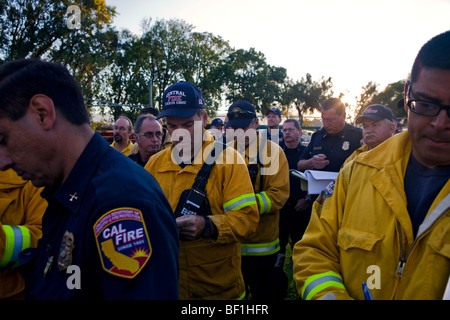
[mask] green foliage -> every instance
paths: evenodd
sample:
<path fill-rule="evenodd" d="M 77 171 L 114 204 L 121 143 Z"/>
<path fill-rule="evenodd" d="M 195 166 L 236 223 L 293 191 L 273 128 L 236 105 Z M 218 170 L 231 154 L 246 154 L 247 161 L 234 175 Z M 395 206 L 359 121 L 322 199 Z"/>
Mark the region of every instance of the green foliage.
<path fill-rule="evenodd" d="M 286 257 L 284 267 L 284 271 L 286 274 L 288 278 L 288 289 L 287 294 L 285 298 L 285 300 L 299 300 L 301 299 L 299 294 L 297 290 L 295 282 L 293 278 L 293 269 L 292 250 L 290 244 L 286 246 Z"/>
<path fill-rule="evenodd" d="M 404 108 L 397 108 L 397 102 L 402 99 L 404 94 L 405 80 L 401 80 L 394 83 L 388 84 L 384 90 L 380 92 L 375 94 L 369 104 L 381 104 L 386 106 L 390 108 L 393 112 L 396 117 L 400 118 L 408 116 Z"/>
<path fill-rule="evenodd" d="M 252 47 L 248 50 L 231 48 L 228 42 L 217 36 L 207 32 L 194 32 L 195 27 L 180 19 L 162 20 L 145 19 L 141 24 L 143 33 L 139 37 L 127 30 L 116 30 L 112 25 L 116 12 L 115 8 L 107 6 L 104 0 L 0 0 L 0 62 L 24 58 L 41 58 L 65 64 L 78 81 L 91 109 L 95 107 L 95 113 L 110 115 L 113 120 L 122 114 L 135 118 L 141 107 L 152 105 L 160 110 L 163 91 L 171 84 L 181 80 L 192 82 L 202 90 L 208 112 L 212 117 L 224 102 L 228 105 L 240 99 L 251 101 L 262 114 L 274 105 L 284 111 L 295 107 L 301 121 L 304 113 L 317 110 L 323 100 L 333 95 L 331 78 L 322 77 L 314 81 L 309 73 L 299 80 L 288 79 L 286 68 L 268 65 L 264 54 Z M 401 81 L 390 85 L 382 92 L 378 92 L 375 84 L 370 83 L 364 88 L 356 107 L 357 111 L 370 103 L 382 103 L 392 108 L 397 116 L 402 116 L 402 110 L 395 108 L 394 104 L 401 95 Z M 79 28 L 69 28 L 69 5 L 77 5 L 80 9 Z"/>
<path fill-rule="evenodd" d="M 391 109 L 396 117 L 400 118 L 407 117 L 406 111 L 402 108 L 397 108 L 397 102 L 403 98 L 405 82 L 407 80 L 401 80 L 394 83 L 388 84 L 384 90 L 380 92 L 377 89 L 377 85 L 373 82 L 369 82 L 366 86 L 362 87 L 362 90 L 360 96 L 357 101 L 357 115 L 360 116 L 369 105 L 377 104 L 381 104 L 386 106 Z"/>
<path fill-rule="evenodd" d="M 319 109 L 320 104 L 326 99 L 333 95 L 332 86 L 333 86 L 331 78 L 320 77 L 319 81 L 314 81 L 309 73 L 307 73 L 305 78 L 295 82 L 290 82 L 285 93 L 285 103 L 292 103 L 298 111 L 299 119 L 302 125 L 303 119 L 303 114 L 307 112 L 311 112 Z"/>

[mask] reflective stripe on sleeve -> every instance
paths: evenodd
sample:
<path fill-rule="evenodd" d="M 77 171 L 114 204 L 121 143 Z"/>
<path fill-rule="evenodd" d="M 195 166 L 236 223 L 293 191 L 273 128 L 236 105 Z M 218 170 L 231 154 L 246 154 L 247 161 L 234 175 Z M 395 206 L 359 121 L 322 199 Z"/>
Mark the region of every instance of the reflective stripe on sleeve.
<path fill-rule="evenodd" d="M 5 249 L 2 260 L 0 262 L 0 267 L 5 267 L 13 264 L 17 262 L 19 253 L 23 250 L 30 247 L 30 233 L 28 228 L 21 226 L 12 226 L 4 225 L 3 227 L 6 237 L 5 245 Z"/>
<path fill-rule="evenodd" d="M 244 256 L 263 256 L 275 253 L 279 251 L 280 249 L 280 245 L 278 237 L 276 240 L 270 243 L 254 244 L 241 244 L 241 255 Z"/>
<path fill-rule="evenodd" d="M 264 214 L 270 212 L 271 208 L 271 201 L 266 192 L 264 191 L 261 192 L 256 194 L 256 198 L 258 199 L 259 206 L 259 210 L 260 214 Z"/>
<path fill-rule="evenodd" d="M 303 287 L 301 295 L 303 300 L 310 300 L 317 293 L 329 287 L 333 286 L 338 288 L 345 289 L 341 276 L 333 271 L 327 272 L 315 275 L 308 278 Z"/>
<path fill-rule="evenodd" d="M 256 204 L 255 194 L 253 193 L 249 193 L 251 194 L 245 194 L 235 198 L 227 202 L 223 205 L 224 212 L 226 212 L 230 210 L 237 210 L 249 205 Z"/>

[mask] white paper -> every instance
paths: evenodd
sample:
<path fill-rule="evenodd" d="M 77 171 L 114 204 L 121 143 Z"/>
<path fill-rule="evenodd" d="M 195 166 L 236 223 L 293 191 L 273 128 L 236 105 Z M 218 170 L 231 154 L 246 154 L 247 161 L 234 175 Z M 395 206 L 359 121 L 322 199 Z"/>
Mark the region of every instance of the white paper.
<path fill-rule="evenodd" d="M 303 191 L 307 191 L 309 195 L 310 194 L 320 194 L 321 191 L 326 188 L 329 183 L 336 179 L 338 172 L 323 171 L 313 170 L 306 170 L 303 172 L 293 169 L 291 169 L 289 173 L 301 179 L 301 187 Z"/>

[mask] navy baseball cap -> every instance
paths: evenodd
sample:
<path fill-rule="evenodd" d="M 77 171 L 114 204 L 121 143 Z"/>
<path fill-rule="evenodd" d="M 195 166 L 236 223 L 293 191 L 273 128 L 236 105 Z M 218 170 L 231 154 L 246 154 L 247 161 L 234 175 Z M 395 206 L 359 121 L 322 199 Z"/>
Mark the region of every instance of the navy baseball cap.
<path fill-rule="evenodd" d="M 183 80 L 168 87 L 164 92 L 162 102 L 163 107 L 161 113 L 155 118 L 157 119 L 168 116 L 184 118 L 190 118 L 200 109 L 205 109 L 204 101 L 200 90 L 192 84 Z"/>
<path fill-rule="evenodd" d="M 270 112 L 271 112 L 277 115 L 281 118 L 281 112 L 278 108 L 272 107 L 274 108 L 270 108 L 266 113 L 267 116 Z"/>
<path fill-rule="evenodd" d="M 377 104 L 375 105 L 371 105 L 365 109 L 365 110 L 361 116 L 360 116 L 356 119 L 356 123 L 360 123 L 366 118 L 377 121 L 381 120 L 386 119 L 393 121 L 397 120 L 390 108 L 388 108 L 383 105 Z"/>
<path fill-rule="evenodd" d="M 255 107 L 250 103 L 246 101 L 239 101 L 234 103 L 229 107 L 227 115 L 228 117 L 227 128 L 231 127 L 244 128 L 248 126 L 252 121 L 254 119 L 256 119 L 256 114 Z"/>
<path fill-rule="evenodd" d="M 214 121 L 213 119 L 210 125 L 213 126 L 220 126 L 222 125 L 223 127 L 224 123 L 223 120 L 219 118 L 215 118 Z"/>

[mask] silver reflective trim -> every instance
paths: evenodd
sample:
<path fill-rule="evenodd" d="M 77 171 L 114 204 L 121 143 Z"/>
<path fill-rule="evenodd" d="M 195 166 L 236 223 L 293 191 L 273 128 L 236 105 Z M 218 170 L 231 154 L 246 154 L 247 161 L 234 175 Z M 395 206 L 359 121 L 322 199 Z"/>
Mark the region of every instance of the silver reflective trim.
<path fill-rule="evenodd" d="M 324 283 L 329 282 L 337 282 L 343 284 L 342 280 L 339 277 L 335 276 L 323 276 L 309 283 L 304 292 L 302 298 L 305 299 L 306 299 L 311 291 L 316 287 Z"/>

